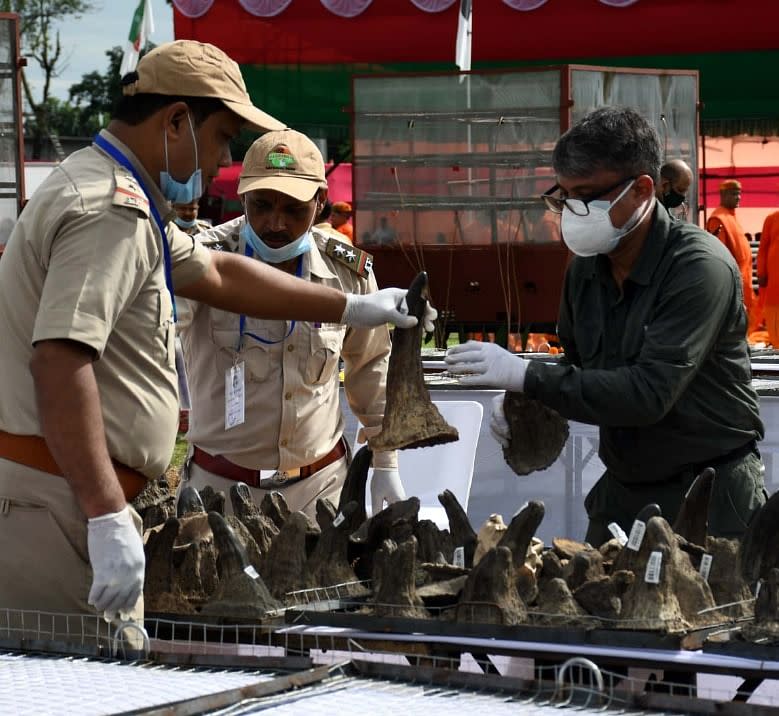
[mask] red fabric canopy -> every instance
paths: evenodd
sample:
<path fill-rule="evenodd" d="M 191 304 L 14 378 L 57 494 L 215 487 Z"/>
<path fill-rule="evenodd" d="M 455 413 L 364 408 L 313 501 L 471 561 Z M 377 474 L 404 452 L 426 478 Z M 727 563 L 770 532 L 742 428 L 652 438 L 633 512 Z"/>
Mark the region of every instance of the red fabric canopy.
<path fill-rule="evenodd" d="M 542 60 L 563 57 L 620 56 L 776 49 L 776 29 L 779 24 L 779 3 L 766 0 L 742 0 L 738 3 L 721 0 L 644 0 L 625 7 L 612 7 L 596 0 L 551 0 L 529 13 L 512 9 L 501 0 L 479 0 L 473 8 L 473 61 Z M 353 18 L 341 18 L 313 0 L 295 0 L 276 17 L 264 19 L 246 12 L 236 0 L 219 0 L 201 17 L 191 20 L 174 10 L 175 37 L 207 41 L 224 49 L 233 59 L 242 64 L 291 64 L 435 62 L 453 63 L 459 3 L 440 13 L 426 13 L 407 1 L 374 0 L 364 12 Z"/>

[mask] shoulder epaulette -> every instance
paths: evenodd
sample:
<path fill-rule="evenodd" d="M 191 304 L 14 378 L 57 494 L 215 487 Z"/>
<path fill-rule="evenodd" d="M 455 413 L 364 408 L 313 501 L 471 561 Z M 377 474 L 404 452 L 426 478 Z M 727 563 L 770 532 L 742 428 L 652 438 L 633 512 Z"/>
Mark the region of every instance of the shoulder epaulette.
<path fill-rule="evenodd" d="M 215 227 L 209 227 L 209 230 L 195 234 L 196 240 L 208 249 L 216 251 L 234 252 L 237 250 L 239 242 L 239 236 L 238 232 L 227 234 L 222 233 L 215 235 L 209 232 Z"/>
<path fill-rule="evenodd" d="M 326 249 L 327 242 L 330 237 L 326 234 L 325 230 L 314 225 L 311 229 L 311 233 L 319 249 L 324 252 Z"/>
<path fill-rule="evenodd" d="M 117 167 L 114 172 L 115 184 L 114 194 L 112 198 L 112 204 L 115 205 L 134 209 L 143 215 L 148 218 L 150 213 L 149 205 L 149 201 L 145 194 L 133 176 L 124 169 Z"/>
<path fill-rule="evenodd" d="M 330 237 L 327 242 L 325 251 L 327 256 L 331 257 L 335 261 L 344 265 L 362 277 L 367 279 L 372 272 L 373 264 L 373 256 L 370 254 L 349 244 Z"/>
<path fill-rule="evenodd" d="M 199 238 L 199 242 L 208 249 L 216 251 L 227 251 L 231 250 L 230 248 L 223 240 L 214 238 L 204 238 Z"/>

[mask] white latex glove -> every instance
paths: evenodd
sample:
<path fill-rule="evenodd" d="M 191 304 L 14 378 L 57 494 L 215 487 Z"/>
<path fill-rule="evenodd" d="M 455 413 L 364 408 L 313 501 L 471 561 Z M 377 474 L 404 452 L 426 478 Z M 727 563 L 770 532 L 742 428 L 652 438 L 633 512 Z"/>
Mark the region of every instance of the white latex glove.
<path fill-rule="evenodd" d="M 505 392 L 492 398 L 492 409 L 489 426 L 492 434 L 496 441 L 500 443 L 504 448 L 508 447 L 510 440 L 510 432 L 509 425 L 506 419 L 503 405 L 504 405 Z"/>
<path fill-rule="evenodd" d="M 88 597 L 88 603 L 94 606 L 98 612 L 103 612 L 107 619 L 112 619 L 121 613 L 130 612 L 141 595 L 143 588 L 145 568 L 145 558 L 142 538 L 133 521 L 129 505 L 119 512 L 105 514 L 88 520 L 88 553 L 93 572 L 93 581 Z"/>
<path fill-rule="evenodd" d="M 487 386 L 517 392 L 523 391 L 528 361 L 511 353 L 494 343 L 473 341 L 448 348 L 445 359 L 449 373 L 460 375 L 460 384 Z"/>
<path fill-rule="evenodd" d="M 346 294 L 346 306 L 340 322 L 348 325 L 372 327 L 389 322 L 401 328 L 411 328 L 418 324 L 416 317 L 408 315 L 408 308 L 406 302 L 407 290 L 398 288 L 386 288 L 370 294 Z M 427 301 L 423 318 L 423 326 L 426 332 L 433 332 L 433 322 L 437 317 L 437 311 Z"/>
<path fill-rule="evenodd" d="M 381 468 L 374 468 L 370 489 L 372 513 L 374 515 L 383 509 L 385 505 L 385 500 L 388 505 L 406 498 L 405 492 L 399 475 L 399 471 L 395 469 Z"/>

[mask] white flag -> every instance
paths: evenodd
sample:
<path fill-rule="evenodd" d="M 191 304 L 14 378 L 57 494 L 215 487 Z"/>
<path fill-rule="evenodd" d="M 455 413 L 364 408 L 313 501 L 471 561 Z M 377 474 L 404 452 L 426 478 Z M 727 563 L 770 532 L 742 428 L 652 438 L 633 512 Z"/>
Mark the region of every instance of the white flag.
<path fill-rule="evenodd" d="M 472 4 L 471 0 L 460 0 L 460 7 L 458 15 L 458 27 L 457 31 L 455 63 L 460 71 L 470 71 L 471 67 L 471 46 L 472 24 Z"/>
<path fill-rule="evenodd" d="M 133 16 L 131 27 L 120 70 L 120 77 L 136 69 L 140 53 L 148 40 L 149 36 L 154 33 L 154 24 L 151 0 L 140 0 Z"/>

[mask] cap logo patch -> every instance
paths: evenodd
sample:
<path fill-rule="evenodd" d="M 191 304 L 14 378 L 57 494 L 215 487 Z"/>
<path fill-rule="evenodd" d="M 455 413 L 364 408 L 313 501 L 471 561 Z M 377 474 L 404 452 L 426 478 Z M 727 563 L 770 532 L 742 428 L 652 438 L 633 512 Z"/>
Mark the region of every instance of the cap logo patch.
<path fill-rule="evenodd" d="M 297 167 L 297 161 L 287 146 L 283 145 L 278 145 L 267 155 L 266 162 L 266 169 L 295 170 Z"/>

